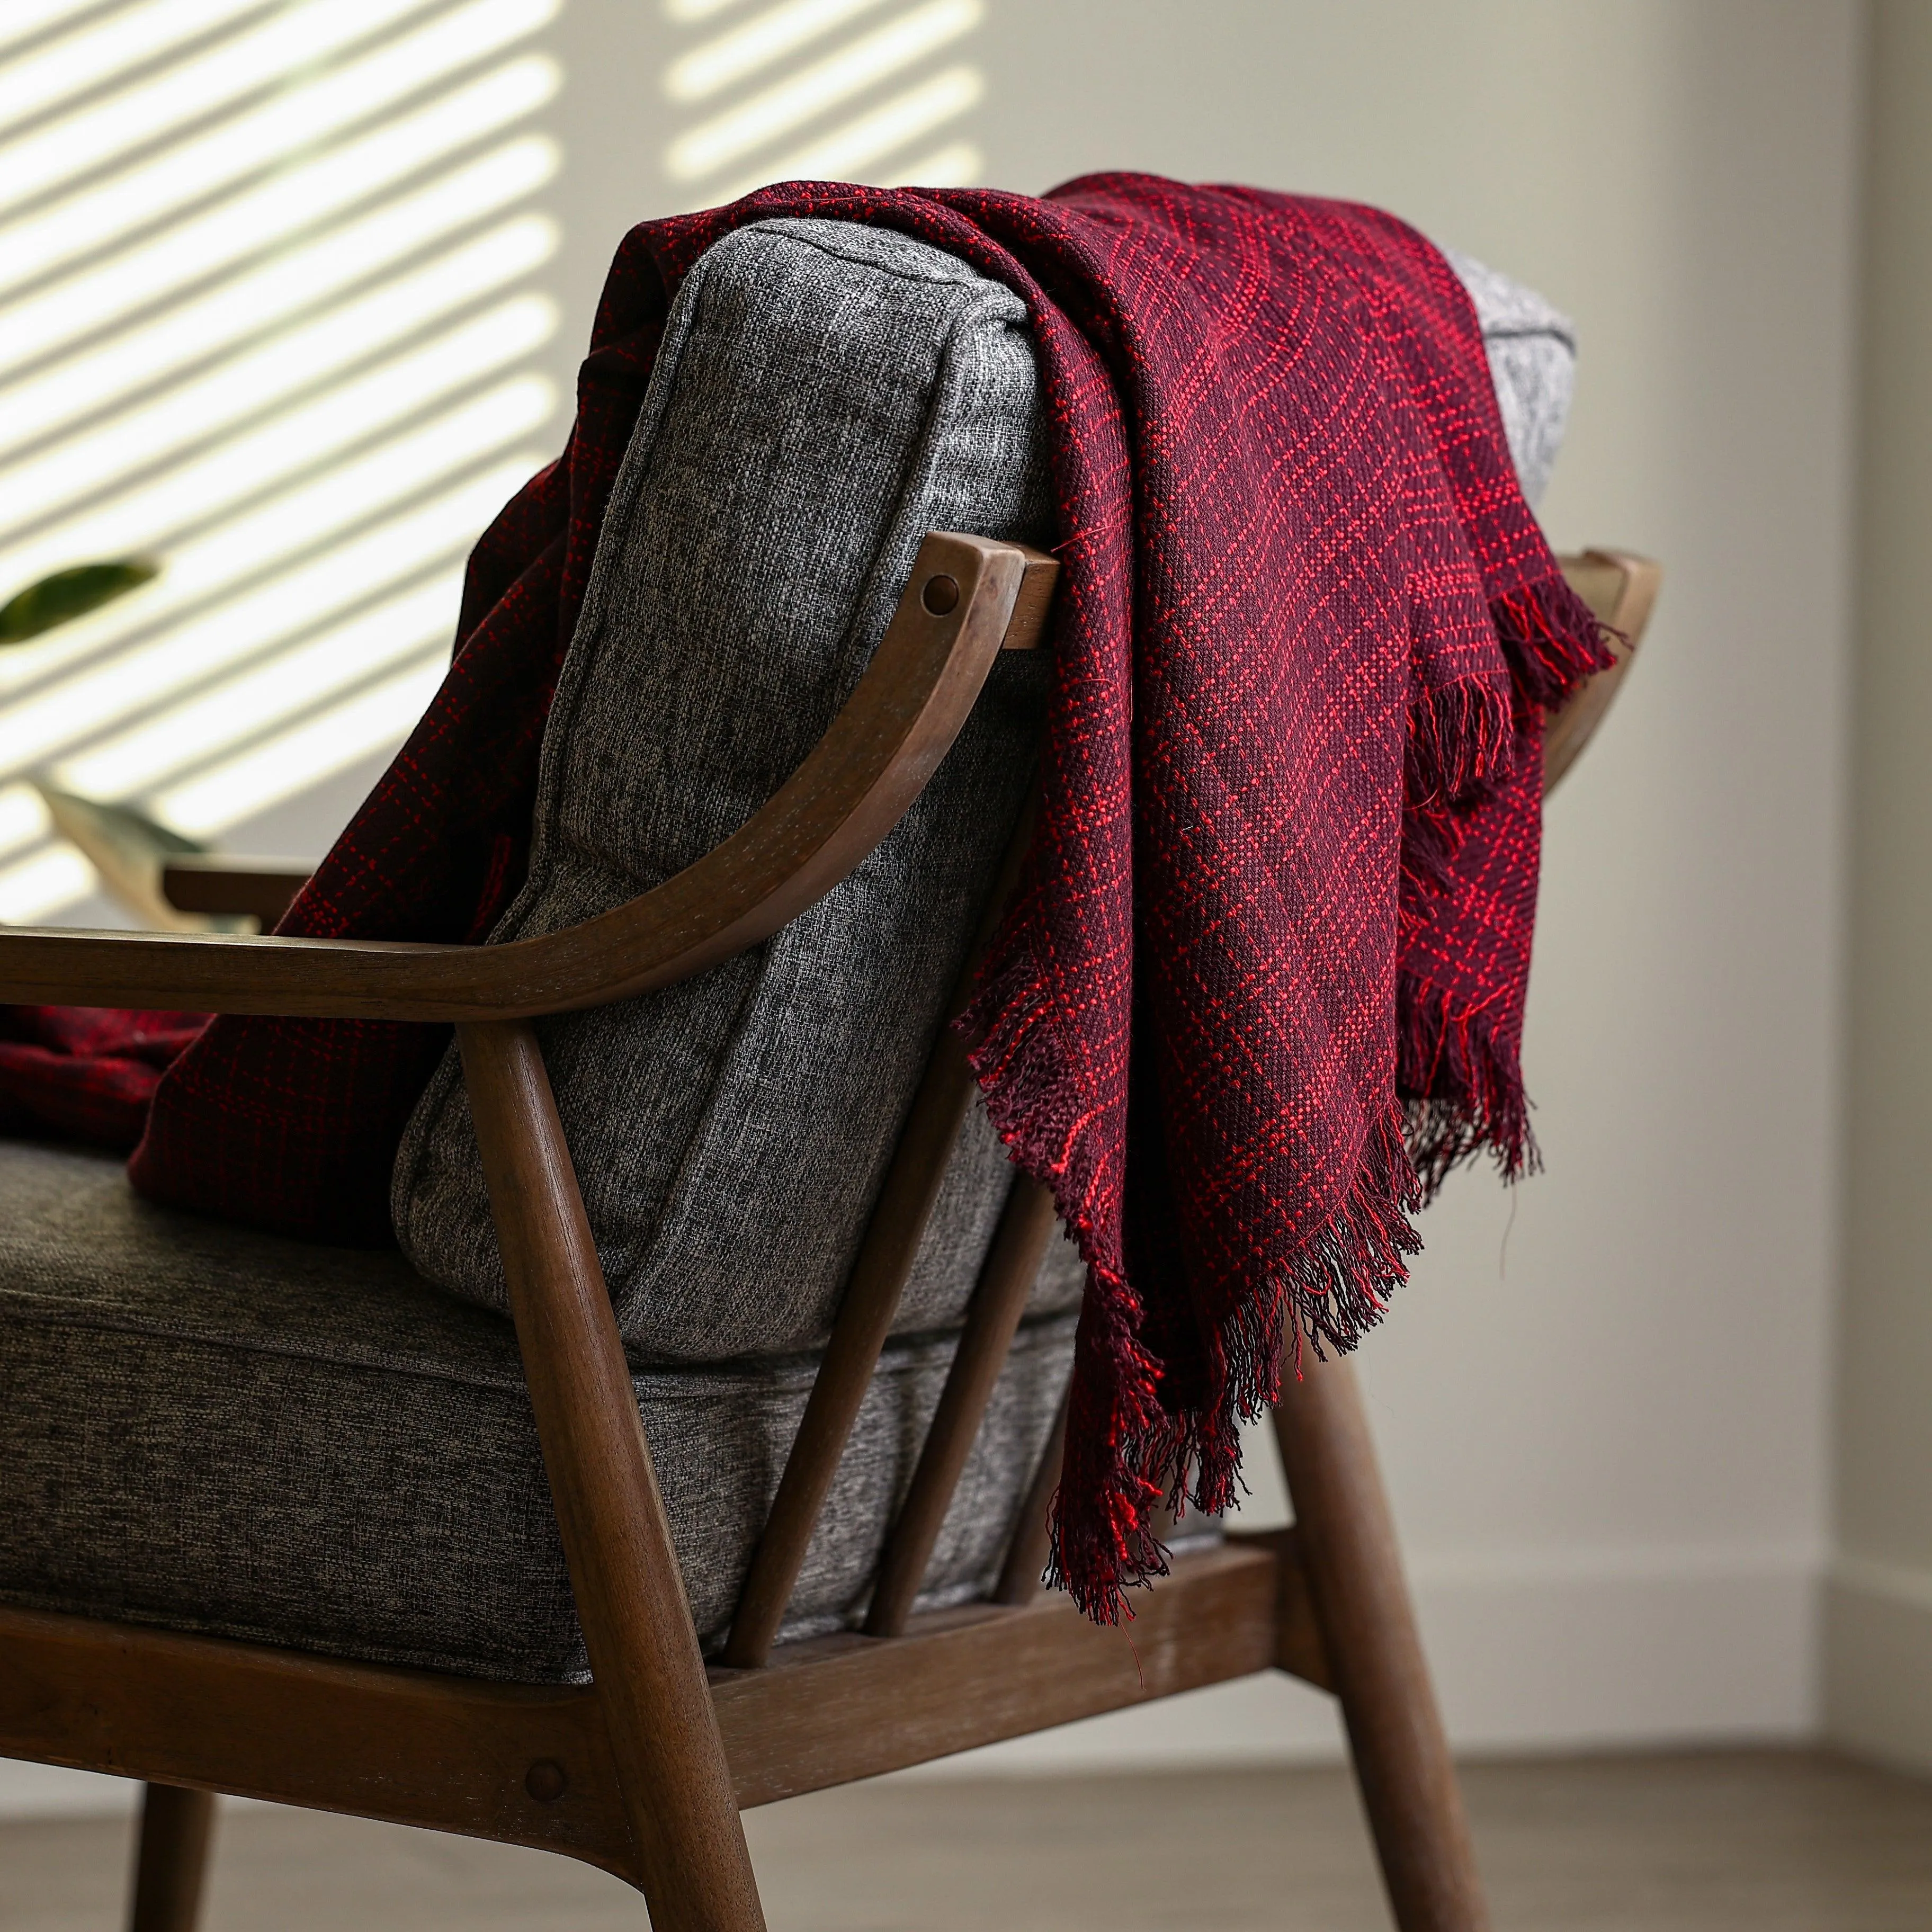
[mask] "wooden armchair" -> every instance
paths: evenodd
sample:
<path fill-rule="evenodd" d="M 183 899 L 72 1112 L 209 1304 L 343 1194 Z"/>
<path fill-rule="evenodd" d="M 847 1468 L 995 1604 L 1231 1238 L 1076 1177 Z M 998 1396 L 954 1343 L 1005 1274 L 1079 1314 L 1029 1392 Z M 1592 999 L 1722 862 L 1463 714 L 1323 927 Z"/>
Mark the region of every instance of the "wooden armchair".
<path fill-rule="evenodd" d="M 531 1018 L 634 996 L 694 974 L 775 932 L 856 866 L 916 798 L 963 724 L 998 652 L 1038 648 L 1058 566 L 1021 546 L 937 533 L 926 538 L 880 649 L 835 722 L 792 778 L 740 830 L 682 874 L 606 915 L 545 937 L 482 949 L 207 934 L 13 931 L 0 934 L 0 999 L 455 1022 L 538 1433 L 594 1680 L 586 1687 L 500 1683 L 69 1616 L 0 1608 L 0 1753 L 147 1780 L 132 1921 L 138 1932 L 187 1932 L 194 1922 L 215 1792 L 226 1792 L 542 1847 L 604 1866 L 640 1889 L 658 1932 L 746 1932 L 764 1922 L 739 1810 L 1221 1680 L 1283 1669 L 1339 1696 L 1396 1919 L 1405 1932 L 1472 1932 L 1486 1918 L 1456 1788 L 1354 1382 L 1345 1362 L 1310 1363 L 1274 1414 L 1295 1526 L 1185 1556 L 1138 1606 L 1133 1649 L 1039 1589 L 1057 1435 L 1014 1521 L 1001 1580 L 988 1601 L 914 1616 L 911 1605 L 1054 1220 L 1042 1190 L 1016 1187 L 979 1282 L 935 1417 L 887 1540 L 864 1630 L 775 1645 L 788 1597 L 882 1345 L 971 1090 L 960 1042 L 941 1033 L 890 1167 L 718 1664 L 702 1660 L 639 1411 Z M 1635 647 L 1659 574 L 1641 560 L 1593 552 L 1564 566 L 1586 599 Z M 1607 672 L 1547 728 L 1546 774 L 1556 783 L 1600 718 L 1618 674 Z M 215 910 L 268 910 L 203 865 L 182 891 Z"/>

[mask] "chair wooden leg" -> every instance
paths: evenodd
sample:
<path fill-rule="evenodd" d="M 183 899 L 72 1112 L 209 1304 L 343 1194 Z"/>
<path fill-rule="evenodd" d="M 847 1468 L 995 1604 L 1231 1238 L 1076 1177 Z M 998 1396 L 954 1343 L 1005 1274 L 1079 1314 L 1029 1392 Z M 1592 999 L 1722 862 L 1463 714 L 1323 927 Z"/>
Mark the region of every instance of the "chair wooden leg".
<path fill-rule="evenodd" d="M 130 1932 L 193 1932 L 197 1921 L 214 1820 L 215 1801 L 212 1793 L 151 1782 L 145 1786 L 129 1922 Z"/>
<path fill-rule="evenodd" d="M 1456 1776 L 1423 1653 L 1358 1388 L 1346 1360 L 1319 1361 L 1309 1349 L 1299 1382 L 1286 1373 L 1274 1419 L 1312 1594 L 1394 1916 L 1402 1932 L 1485 1932 L 1489 1922 Z"/>
<path fill-rule="evenodd" d="M 708 1682 L 618 1330 L 536 1034 L 526 1022 L 464 1024 L 458 1028 L 464 1068 L 538 1431 L 599 1705 L 606 1719 L 654 1932 L 765 1932 L 762 1910 Z"/>

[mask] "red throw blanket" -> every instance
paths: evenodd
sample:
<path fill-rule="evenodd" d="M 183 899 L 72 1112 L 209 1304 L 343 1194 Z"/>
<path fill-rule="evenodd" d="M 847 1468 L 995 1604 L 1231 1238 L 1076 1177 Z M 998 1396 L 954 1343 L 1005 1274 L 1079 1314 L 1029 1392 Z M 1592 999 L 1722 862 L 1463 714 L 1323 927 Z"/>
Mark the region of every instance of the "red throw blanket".
<path fill-rule="evenodd" d="M 1532 1157 L 1517 1058 L 1538 880 L 1540 712 L 1606 661 L 1593 620 L 1570 592 L 1514 478 L 1474 313 L 1456 278 L 1427 241 L 1388 215 L 1346 205 L 1120 175 L 1078 180 L 1046 198 L 796 184 L 632 231 L 606 284 L 568 448 L 504 511 L 472 557 L 452 671 L 421 724 L 280 926 L 286 934 L 478 940 L 518 884 L 544 715 L 584 593 L 598 524 L 678 283 L 704 248 L 733 226 L 770 215 L 833 216 L 892 226 L 952 250 L 1028 302 L 1050 407 L 1064 562 L 1040 827 L 1019 897 L 998 936 L 968 1023 L 990 1112 L 1020 1165 L 1048 1183 L 1089 1263 L 1054 1546 L 1060 1574 L 1090 1612 L 1117 1616 L 1123 1587 L 1163 1568 L 1149 1515 L 1170 1492 L 1211 1510 L 1231 1499 L 1240 1418 L 1276 1394 L 1288 1325 L 1346 1349 L 1375 1321 L 1417 1244 L 1408 1213 L 1453 1162 L 1486 1145 L 1512 1175 Z M 162 1077 L 130 1173 L 145 1194 L 314 1238 L 386 1241 L 388 1170 L 404 1122 L 447 1036 L 434 1027 L 221 1018 Z"/>

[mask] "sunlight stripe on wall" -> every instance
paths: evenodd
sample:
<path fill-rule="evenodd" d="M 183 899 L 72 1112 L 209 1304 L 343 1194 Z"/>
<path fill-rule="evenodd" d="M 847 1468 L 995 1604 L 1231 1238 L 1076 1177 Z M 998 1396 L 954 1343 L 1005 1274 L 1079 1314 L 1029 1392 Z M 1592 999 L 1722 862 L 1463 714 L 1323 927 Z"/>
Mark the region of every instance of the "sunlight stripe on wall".
<path fill-rule="evenodd" d="M 203 377 L 181 384 L 152 404 L 127 410 L 98 428 L 13 465 L 0 480 L 0 526 L 20 528 L 76 496 L 94 494 L 111 478 L 149 465 L 335 373 L 539 266 L 554 250 L 554 230 L 542 217 L 526 217 L 307 324 L 251 355 L 237 358 Z M 536 298 L 548 325 L 554 327 L 554 310 Z"/>
<path fill-rule="evenodd" d="M 446 572 L 302 644 L 276 652 L 269 661 L 196 692 L 55 770 L 59 787 L 92 796 L 112 788 L 148 790 L 182 770 L 305 713 L 406 658 L 416 658 L 446 646 L 448 610 L 460 599 L 460 570 Z"/>
<path fill-rule="evenodd" d="M 707 42 L 673 62 L 665 74 L 665 92 L 673 100 L 687 101 L 705 98 L 812 42 L 862 13 L 874 10 L 883 0 L 787 0 L 736 29 Z"/>
<path fill-rule="evenodd" d="M 368 532 L 146 640 L 13 704 L 0 713 L 0 763 L 20 767 L 58 745 L 91 740 L 139 710 L 169 698 L 187 686 L 301 635 L 309 626 L 460 551 L 526 472 L 520 460 L 429 500 L 404 515 L 388 517 Z M 419 488 L 424 476 L 405 469 L 393 473 L 384 466 L 391 500 Z M 436 456 L 458 464 L 473 452 L 460 443 L 436 446 Z"/>
<path fill-rule="evenodd" d="M 0 924 L 26 924 L 43 918 L 52 911 L 91 896 L 100 883 L 92 865 L 76 850 L 65 845 L 43 845 L 26 859 L 0 868 Z"/>
<path fill-rule="evenodd" d="M 0 920 L 44 920 L 97 889 L 91 867 L 54 836 L 29 776 L 151 811 L 193 835 L 214 836 L 401 742 L 447 666 L 466 551 L 548 452 L 562 398 L 533 364 L 556 334 L 559 311 L 542 285 L 560 238 L 542 199 L 558 176 L 561 151 L 530 123 L 556 96 L 562 74 L 542 40 L 560 0 L 135 0 L 104 8 L 11 0 L 0 23 L 0 598 L 52 570 L 100 556 L 154 552 L 164 565 L 155 582 L 42 638 L 0 652 Z"/>
<path fill-rule="evenodd" d="M 747 176 L 724 194 L 727 200 L 750 191 L 768 179 L 853 179 L 873 165 L 900 152 L 934 128 L 971 110 L 984 94 L 983 79 L 977 69 L 964 65 L 950 68 L 933 79 L 835 128 L 809 146 L 783 155 L 759 176 Z M 914 173 L 907 178 L 923 180 L 926 176 Z"/>
<path fill-rule="evenodd" d="M 262 0 L 146 0 L 146 4 L 124 8 L 105 20 L 82 25 L 0 71 L 0 126 L 28 113 L 41 113 L 76 93 L 98 87 L 111 76 L 262 6 Z"/>
<path fill-rule="evenodd" d="M 426 0 L 308 0 L 308 4 L 275 14 L 263 24 L 148 79 L 133 83 L 20 140 L 0 144 L 0 202 L 14 203 L 122 155 L 129 150 L 277 82 L 424 5 Z"/>
<path fill-rule="evenodd" d="M 962 184 L 977 178 L 982 160 L 974 144 L 955 134 L 934 146 L 931 136 L 969 115 L 984 97 L 984 76 L 978 67 L 948 57 L 985 22 L 984 0 L 934 0 L 897 7 L 881 22 L 885 0 L 782 0 L 745 18 L 735 0 L 665 0 L 664 13 L 673 22 L 703 28 L 705 36 L 677 52 L 665 68 L 663 92 L 674 104 L 702 110 L 676 130 L 664 152 L 665 172 L 701 202 L 732 200 L 771 181 L 797 178 Z M 728 13 L 734 17 L 718 32 L 710 23 Z"/>
<path fill-rule="evenodd" d="M 218 206 L 206 215 L 172 226 L 148 244 L 118 252 L 92 272 L 80 273 L 10 305 L 0 317 L 0 368 L 10 368 L 100 328 L 140 308 L 172 296 L 195 281 L 285 242 L 297 232 L 410 178 L 428 165 L 543 106 L 556 89 L 555 63 L 537 58 L 518 61 L 452 94 Z"/>
<path fill-rule="evenodd" d="M 557 0 L 475 0 L 472 3 L 320 79 L 279 92 L 272 101 L 148 160 L 126 178 L 76 190 L 0 229 L 0 286 L 12 286 L 74 257 L 356 123 L 529 34 L 554 16 Z"/>
<path fill-rule="evenodd" d="M 154 532 L 186 528 L 262 495 L 322 459 L 339 454 L 414 409 L 422 410 L 539 347 L 556 327 L 555 306 L 541 296 L 524 296 L 491 309 L 424 346 L 408 351 L 223 443 L 208 455 L 172 467 L 158 480 L 92 500 L 86 510 L 63 524 L 56 542 L 43 538 L 0 555 L 0 578 L 26 581 L 46 573 L 72 556 L 126 554 L 154 541 Z M 520 424 L 532 414 L 532 404 L 507 396 L 497 399 Z M 538 420 L 553 401 L 547 385 L 529 392 Z M 170 583 L 195 582 L 196 572 L 177 559 Z M 0 691 L 7 686 L 5 660 L 0 660 Z"/>
<path fill-rule="evenodd" d="M 153 802 L 164 820 L 194 836 L 212 837 L 374 753 L 394 746 L 414 726 L 441 683 L 447 656 L 440 650 L 433 658 L 198 776 L 195 779 L 160 794 Z"/>

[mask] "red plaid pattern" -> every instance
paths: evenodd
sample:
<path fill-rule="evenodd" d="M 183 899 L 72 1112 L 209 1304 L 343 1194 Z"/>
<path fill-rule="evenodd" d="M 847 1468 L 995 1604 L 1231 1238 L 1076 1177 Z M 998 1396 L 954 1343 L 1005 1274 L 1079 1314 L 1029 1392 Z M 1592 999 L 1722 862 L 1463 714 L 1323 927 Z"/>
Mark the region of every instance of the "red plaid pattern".
<path fill-rule="evenodd" d="M 1078 180 L 1046 197 L 796 184 L 632 231 L 606 284 L 568 449 L 506 508 L 472 556 L 453 670 L 422 724 L 282 924 L 284 932 L 452 940 L 481 938 L 519 880 L 544 716 L 582 597 L 599 520 L 676 286 L 702 250 L 730 228 L 769 215 L 832 216 L 892 226 L 952 250 L 1028 301 L 1050 412 L 1064 563 L 1039 834 L 966 1022 L 990 1111 L 1020 1165 L 1048 1183 L 1090 1267 L 1054 1542 L 1059 1574 L 1090 1612 L 1118 1616 L 1123 1588 L 1163 1568 L 1148 1520 L 1164 1494 L 1221 1507 L 1236 1478 L 1237 1420 L 1277 1393 L 1287 1318 L 1346 1348 L 1376 1318 L 1417 1244 L 1407 1214 L 1450 1164 L 1486 1144 L 1511 1174 L 1532 1160 L 1517 1058 L 1535 898 L 1540 814 L 1539 711 L 1605 662 L 1593 621 L 1570 593 L 1514 481 L 1473 312 L 1452 271 L 1414 230 L 1372 209 L 1114 175 Z M 440 1028 L 220 1018 L 162 1079 L 131 1174 L 146 1193 L 324 1240 L 386 1240 L 388 1172 L 403 1123 L 446 1036 Z"/>

